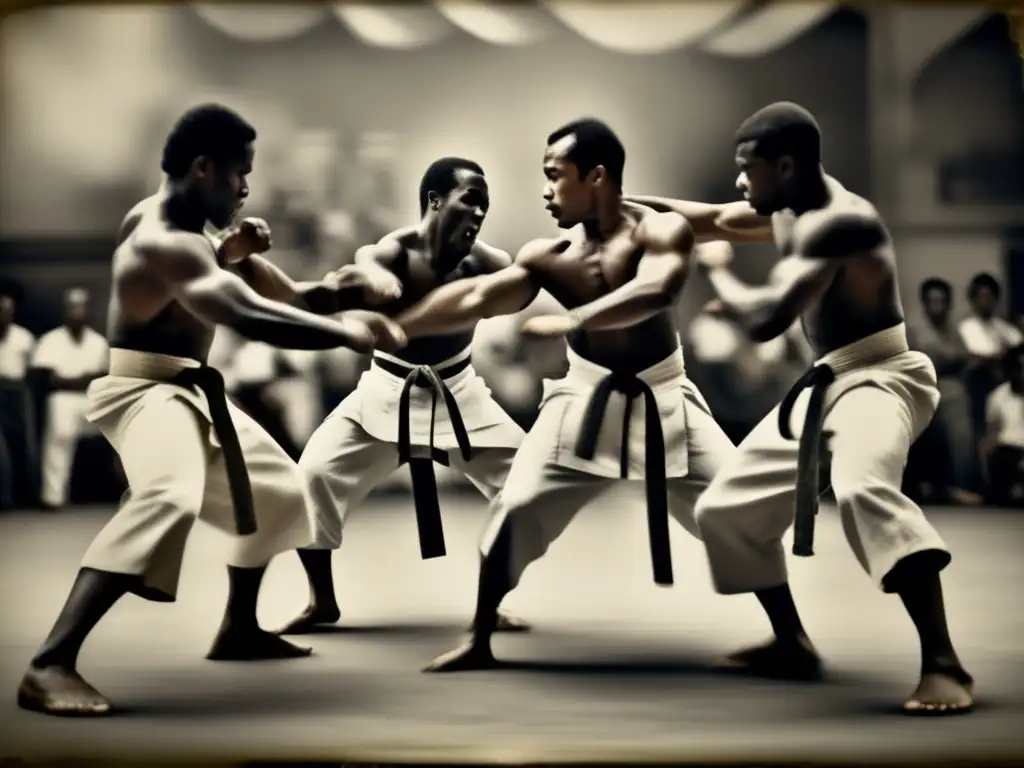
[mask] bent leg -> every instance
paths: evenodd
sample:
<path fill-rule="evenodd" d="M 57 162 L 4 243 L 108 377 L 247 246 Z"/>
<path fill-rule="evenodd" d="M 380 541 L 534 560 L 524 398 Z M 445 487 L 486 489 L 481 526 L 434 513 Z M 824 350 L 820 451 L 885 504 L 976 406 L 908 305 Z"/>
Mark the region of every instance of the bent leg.
<path fill-rule="evenodd" d="M 692 384 L 687 383 L 683 390 L 686 412 L 688 475 L 682 478 L 668 478 L 669 513 L 696 539 L 702 538 L 694 514 L 697 501 L 718 473 L 737 455 L 737 448 L 720 425 L 715 420 L 703 398 Z"/>
<path fill-rule="evenodd" d="M 909 447 L 922 428 L 922 419 L 910 402 L 875 387 L 862 387 L 846 393 L 835 405 L 826 422 L 832 432 L 832 484 L 846 537 L 861 566 L 884 592 L 898 593 L 918 631 L 922 657 L 921 683 L 904 708 L 913 713 L 943 713 L 965 711 L 971 707 L 973 681 L 960 663 L 951 641 L 946 620 L 940 573 L 952 559 L 940 535 L 925 518 L 923 511 L 900 490 Z"/>
<path fill-rule="evenodd" d="M 310 437 L 299 461 L 299 467 L 305 480 L 314 530 L 313 544 L 297 550 L 310 585 L 310 603 L 300 615 L 278 631 L 282 634 L 304 634 L 339 621 L 340 613 L 334 587 L 331 557 L 333 553 L 341 544 L 344 524 L 350 510 L 363 501 L 369 493 L 389 476 L 398 466 L 397 450 L 394 445 L 377 440 L 350 418 L 333 413 Z"/>
<path fill-rule="evenodd" d="M 720 660 L 723 666 L 750 674 L 782 679 L 815 679 L 821 676 L 821 661 L 806 635 L 789 587 L 782 538 L 793 521 L 797 467 L 798 442 L 785 440 L 779 432 L 777 407 L 771 411 L 747 436 L 713 478 L 696 502 L 695 516 L 700 535 L 705 545 L 713 584 L 720 594 L 755 593 L 771 624 L 774 636 L 768 643 L 740 651 Z M 806 411 L 806 395 L 798 400 L 793 416 L 794 428 L 798 428 Z"/>
<path fill-rule="evenodd" d="M 19 706 L 52 715 L 73 716 L 100 715 L 110 713 L 110 703 L 78 675 L 76 668 L 79 651 L 90 632 L 121 596 L 130 592 L 151 600 L 168 602 L 175 599 L 184 545 L 202 502 L 206 473 L 206 438 L 197 414 L 184 402 L 157 390 L 141 400 L 137 413 L 121 427 L 114 440 L 131 489 L 119 509 L 91 543 L 64 608 L 22 680 L 18 695 Z"/>
<path fill-rule="evenodd" d="M 207 495 L 201 514 L 203 519 L 221 532 L 225 546 L 229 575 L 229 598 L 221 628 L 207 657 L 213 660 L 245 660 L 291 658 L 309 655 L 310 649 L 296 646 L 259 627 L 256 612 L 259 589 L 267 564 L 275 555 L 309 544 L 314 536 L 307 505 L 304 479 L 297 465 L 284 450 L 262 427 L 243 411 L 229 404 L 229 409 L 246 462 L 252 488 L 257 531 L 247 536 L 237 536 L 231 496 L 222 451 L 216 450 L 210 466 Z"/>

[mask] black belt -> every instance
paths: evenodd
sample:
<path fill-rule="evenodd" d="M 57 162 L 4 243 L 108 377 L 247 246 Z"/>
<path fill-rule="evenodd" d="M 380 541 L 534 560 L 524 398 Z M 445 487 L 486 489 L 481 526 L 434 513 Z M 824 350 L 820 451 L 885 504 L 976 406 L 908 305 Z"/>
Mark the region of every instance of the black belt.
<path fill-rule="evenodd" d="M 622 393 L 626 399 L 623 427 L 623 437 L 620 458 L 620 474 L 623 479 L 628 478 L 629 460 L 629 429 L 634 399 L 642 395 L 645 403 L 645 476 L 649 538 L 655 584 L 670 585 L 674 583 L 671 558 L 668 516 L 666 453 L 663 433 L 656 400 L 652 389 L 636 376 L 613 372 L 605 377 L 597 386 L 587 405 L 576 446 L 576 455 L 583 460 L 592 460 L 596 452 L 598 438 L 610 396 L 615 391 Z"/>
<path fill-rule="evenodd" d="M 446 550 L 435 475 L 433 469 L 433 461 L 447 467 L 449 463 L 447 452 L 434 448 L 434 422 L 439 395 L 444 401 L 461 455 L 467 463 L 471 458 L 472 450 L 468 434 L 456 401 L 444 380 L 466 369 L 470 364 L 470 357 L 438 370 L 425 365 L 410 366 L 375 356 L 372 362 L 385 371 L 404 380 L 399 401 L 398 453 L 400 465 L 409 463 L 422 559 L 429 559 L 446 556 Z M 431 418 L 429 444 L 430 458 L 412 457 L 411 432 L 411 390 L 414 385 L 432 389 Z"/>
<path fill-rule="evenodd" d="M 798 379 L 783 399 L 779 411 L 779 428 L 781 436 L 789 441 L 794 439 L 790 423 L 792 410 L 800 393 L 808 387 L 811 391 L 805 422 L 799 441 L 796 489 L 793 554 L 797 556 L 812 556 L 815 520 L 819 501 L 821 460 L 823 449 L 827 451 L 827 436 L 823 431 L 825 397 L 828 389 L 835 379 L 833 368 L 825 364 L 816 364 Z"/>
<path fill-rule="evenodd" d="M 251 483 L 237 433 L 229 411 L 223 376 L 214 368 L 205 365 L 198 368 L 187 368 L 175 375 L 169 383 L 191 389 L 196 386 L 206 395 L 212 424 L 222 449 L 238 535 L 249 535 L 258 531 Z M 168 456 L 167 461 L 173 461 L 173 456 Z"/>

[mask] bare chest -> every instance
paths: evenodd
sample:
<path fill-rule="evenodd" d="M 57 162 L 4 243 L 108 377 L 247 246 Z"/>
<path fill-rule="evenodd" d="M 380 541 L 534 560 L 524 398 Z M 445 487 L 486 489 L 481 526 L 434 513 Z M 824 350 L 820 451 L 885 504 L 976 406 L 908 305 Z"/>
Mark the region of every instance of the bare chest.
<path fill-rule="evenodd" d="M 565 306 L 576 306 L 599 298 L 622 286 L 635 276 L 638 263 L 643 254 L 643 249 L 631 241 L 623 239 L 598 245 L 584 242 L 570 244 L 565 250 L 552 258 L 545 272 L 548 291 Z"/>

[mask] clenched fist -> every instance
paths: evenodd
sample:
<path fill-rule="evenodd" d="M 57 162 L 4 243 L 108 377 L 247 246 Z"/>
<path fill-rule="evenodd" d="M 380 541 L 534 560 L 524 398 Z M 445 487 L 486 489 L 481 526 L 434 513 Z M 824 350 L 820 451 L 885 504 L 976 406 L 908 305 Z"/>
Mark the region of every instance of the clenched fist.
<path fill-rule="evenodd" d="M 703 268 L 709 270 L 725 268 L 731 263 L 734 253 L 730 243 L 723 241 L 713 241 L 699 245 L 695 250 L 696 261 Z"/>
<path fill-rule="evenodd" d="M 223 238 L 219 249 L 219 253 L 225 264 L 235 264 L 254 254 L 261 254 L 269 250 L 272 244 L 270 227 L 264 219 L 254 218 L 246 218 L 226 233 Z"/>
<path fill-rule="evenodd" d="M 351 310 L 344 313 L 342 317 L 342 321 L 351 321 L 367 331 L 372 338 L 372 343 L 365 348 L 361 345 L 354 345 L 353 350 L 362 353 L 369 353 L 375 349 L 385 352 L 393 352 L 406 346 L 408 342 L 405 332 L 401 326 L 393 320 L 379 313 L 363 310 Z"/>
<path fill-rule="evenodd" d="M 401 297 L 403 288 L 401 282 L 391 273 L 383 269 L 363 267 L 359 265 L 347 265 L 329 273 L 324 277 L 323 282 L 334 290 L 342 290 L 352 288 L 361 288 L 364 300 L 371 305 L 384 304 L 396 300 Z"/>

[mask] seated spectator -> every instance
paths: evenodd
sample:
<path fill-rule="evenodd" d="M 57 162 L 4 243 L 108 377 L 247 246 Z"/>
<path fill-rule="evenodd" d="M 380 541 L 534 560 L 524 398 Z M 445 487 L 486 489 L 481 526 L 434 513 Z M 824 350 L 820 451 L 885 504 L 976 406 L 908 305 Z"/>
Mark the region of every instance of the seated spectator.
<path fill-rule="evenodd" d="M 919 471 L 907 475 L 916 475 L 922 489 L 921 500 L 934 503 L 980 504 L 983 498 L 973 491 L 978 487 L 977 442 L 965 376 L 973 360 L 957 328 L 951 320 L 953 302 L 952 287 L 946 280 L 931 278 L 922 283 L 919 290 L 920 310 L 908 312 L 907 322 L 908 334 L 911 347 L 929 356 L 936 370 L 940 400 L 935 417 L 912 449 L 912 462 Z"/>
<path fill-rule="evenodd" d="M 990 503 L 1001 506 L 1024 507 L 1024 343 L 1009 351 L 1005 358 L 1005 371 L 1007 380 L 995 388 L 988 398 L 986 410 L 987 433 L 982 445 L 988 471 Z"/>

